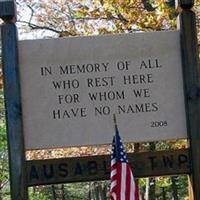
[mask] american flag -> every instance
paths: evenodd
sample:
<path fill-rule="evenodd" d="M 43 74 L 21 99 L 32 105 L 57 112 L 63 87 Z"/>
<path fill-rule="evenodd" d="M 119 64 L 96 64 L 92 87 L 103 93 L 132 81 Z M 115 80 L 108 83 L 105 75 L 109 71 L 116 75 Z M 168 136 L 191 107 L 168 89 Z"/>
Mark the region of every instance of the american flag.
<path fill-rule="evenodd" d="M 112 146 L 111 165 L 111 174 L 110 176 L 111 180 L 110 195 L 112 200 L 139 200 L 139 197 L 138 188 L 134 180 L 130 165 L 129 164 L 127 158 L 121 139 L 119 135 L 119 133 L 116 123 L 115 126 L 115 135 L 113 138 Z"/>

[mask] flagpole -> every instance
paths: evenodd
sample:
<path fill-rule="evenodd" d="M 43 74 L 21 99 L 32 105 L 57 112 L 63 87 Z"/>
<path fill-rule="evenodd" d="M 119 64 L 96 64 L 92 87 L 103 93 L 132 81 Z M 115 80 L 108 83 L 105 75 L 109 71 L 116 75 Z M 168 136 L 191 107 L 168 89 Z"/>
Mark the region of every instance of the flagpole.
<path fill-rule="evenodd" d="M 116 116 L 117 115 L 113 114 L 113 120 L 115 128 L 115 131 L 117 127 L 117 123 Z"/>
<path fill-rule="evenodd" d="M 116 156 L 119 157 L 120 155 L 119 148 L 117 148 L 118 144 L 118 139 L 117 139 L 119 136 L 119 134 L 117 122 L 115 112 L 113 115 L 113 119 L 115 130 L 114 142 L 115 140 L 114 144 L 115 143 Z"/>
<path fill-rule="evenodd" d="M 117 115 L 113 114 L 113 119 L 115 131 L 115 135 L 118 135 L 119 134 L 118 129 L 117 121 L 116 116 Z"/>
<path fill-rule="evenodd" d="M 114 113 L 113 115 L 113 119 L 115 130 L 115 135 L 113 139 L 112 147 L 111 166 L 111 183 L 110 196 L 112 200 L 117 199 L 117 200 L 122 199 L 135 200 L 139 200 L 139 196 L 137 184 L 135 183 L 133 174 L 131 168 L 130 164 L 128 163 L 127 156 L 120 137 L 117 125 L 116 115 Z"/>

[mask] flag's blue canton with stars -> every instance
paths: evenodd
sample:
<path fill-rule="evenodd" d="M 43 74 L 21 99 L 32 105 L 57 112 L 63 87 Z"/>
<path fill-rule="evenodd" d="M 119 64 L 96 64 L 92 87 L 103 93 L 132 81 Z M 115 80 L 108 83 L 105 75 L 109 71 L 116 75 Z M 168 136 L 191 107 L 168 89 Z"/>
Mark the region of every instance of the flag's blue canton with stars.
<path fill-rule="evenodd" d="M 116 134 L 113 138 L 112 150 L 112 154 L 111 159 L 114 158 L 116 158 L 116 161 L 126 162 L 128 163 L 127 157 L 125 152 L 124 149 L 121 139 L 119 135 L 118 129 L 116 130 Z"/>
<path fill-rule="evenodd" d="M 111 182 L 110 192 L 111 198 L 113 200 L 139 200 L 138 189 L 137 185 L 135 184 L 133 175 L 127 159 L 127 158 L 118 130 L 117 125 L 115 125 L 115 135 L 113 138 L 112 146 L 111 165 L 111 176 L 110 174 Z"/>

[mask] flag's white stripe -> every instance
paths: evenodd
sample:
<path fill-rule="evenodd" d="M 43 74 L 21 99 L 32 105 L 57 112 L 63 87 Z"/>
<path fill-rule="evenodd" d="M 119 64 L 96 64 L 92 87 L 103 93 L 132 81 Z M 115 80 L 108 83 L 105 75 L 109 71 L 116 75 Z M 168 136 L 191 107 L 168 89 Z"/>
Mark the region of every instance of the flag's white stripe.
<path fill-rule="evenodd" d="M 116 165 L 116 159 L 112 159 L 111 161 L 111 165 L 112 167 L 115 163 Z"/>
<path fill-rule="evenodd" d="M 112 196 L 114 200 L 117 200 L 117 196 L 115 192 L 112 192 Z"/>
<path fill-rule="evenodd" d="M 120 196 L 121 196 L 120 200 L 125 200 L 125 196 L 126 184 L 126 166 L 127 164 L 126 163 L 122 163 L 121 168 L 121 189 L 120 194 L 121 192 Z"/>
<path fill-rule="evenodd" d="M 130 182 L 131 186 L 130 184 L 130 200 L 135 200 L 135 184 L 132 172 L 129 173 L 131 173 L 130 176 L 131 177 L 130 180 L 131 178 Z"/>
<path fill-rule="evenodd" d="M 111 178 L 117 174 L 117 170 L 115 169 L 111 171 Z"/>
<path fill-rule="evenodd" d="M 111 190 L 117 185 L 117 181 L 114 181 L 112 182 L 110 188 L 111 186 Z"/>

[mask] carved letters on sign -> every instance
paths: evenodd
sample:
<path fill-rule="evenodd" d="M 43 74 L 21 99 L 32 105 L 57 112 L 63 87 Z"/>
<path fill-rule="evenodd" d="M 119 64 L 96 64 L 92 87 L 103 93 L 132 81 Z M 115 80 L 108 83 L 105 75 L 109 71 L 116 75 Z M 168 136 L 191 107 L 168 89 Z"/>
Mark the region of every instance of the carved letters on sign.
<path fill-rule="evenodd" d="M 26 149 L 33 149 L 54 148 L 72 146 L 82 146 L 111 143 L 113 134 L 112 114 L 115 113 L 118 119 L 120 131 L 125 142 L 137 142 L 186 138 L 187 136 L 182 75 L 180 45 L 180 31 L 124 34 L 99 36 L 64 38 L 47 40 L 19 41 L 19 57 L 22 92 L 23 119 Z"/>
<path fill-rule="evenodd" d="M 56 183 L 88 181 L 99 180 L 104 180 L 109 179 L 110 169 L 110 155 L 103 156 L 94 156 L 73 158 L 69 158 L 46 160 L 39 160 L 27 161 L 27 169 L 28 184 L 29 186 L 33 185 L 46 184 Z M 134 176 L 137 177 L 154 176 L 176 174 L 185 173 L 189 173 L 190 170 L 188 152 L 186 149 L 184 150 L 169 151 L 138 153 L 133 154 L 128 154 L 129 160 L 133 168 Z"/>

